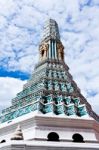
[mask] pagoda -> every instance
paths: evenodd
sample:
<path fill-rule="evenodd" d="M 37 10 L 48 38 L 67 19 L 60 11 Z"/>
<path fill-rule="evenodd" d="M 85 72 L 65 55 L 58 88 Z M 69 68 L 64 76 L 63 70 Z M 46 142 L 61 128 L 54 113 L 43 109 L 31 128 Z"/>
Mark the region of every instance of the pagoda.
<path fill-rule="evenodd" d="M 39 62 L 35 67 L 31 77 L 23 87 L 23 89 L 21 92 L 17 93 L 16 97 L 12 99 L 12 105 L 9 107 L 3 110 L 0 116 L 0 150 L 31 150 L 35 149 L 40 150 L 44 149 L 45 150 L 50 149 L 55 150 L 53 149 L 73 150 L 77 149 L 78 150 L 99 150 L 99 118 L 97 114 L 92 110 L 91 105 L 87 102 L 86 98 L 82 95 L 80 90 L 74 80 L 72 76 L 69 72 L 69 68 L 66 64 L 64 60 L 64 47 L 61 41 L 59 31 L 58 25 L 56 21 L 50 18 L 45 24 L 41 41 L 39 45 Z"/>

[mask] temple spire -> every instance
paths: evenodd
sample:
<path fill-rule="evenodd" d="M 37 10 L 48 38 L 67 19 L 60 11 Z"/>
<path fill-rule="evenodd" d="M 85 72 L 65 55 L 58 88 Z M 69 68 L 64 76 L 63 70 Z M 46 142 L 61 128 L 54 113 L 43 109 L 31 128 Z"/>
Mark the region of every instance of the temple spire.
<path fill-rule="evenodd" d="M 42 61 L 46 59 L 48 59 L 53 60 L 53 59 L 57 60 L 64 61 L 64 48 L 60 39 L 60 37 L 58 25 L 56 21 L 52 19 L 48 19 L 50 20 L 47 20 L 44 27 L 43 34 L 41 41 L 41 43 L 39 47 L 40 53 L 40 61 Z"/>
<path fill-rule="evenodd" d="M 46 21 L 44 27 L 43 32 L 42 41 L 48 41 L 52 39 L 55 40 L 60 40 L 60 37 L 58 25 L 56 21 L 52 19 L 50 19 Z"/>

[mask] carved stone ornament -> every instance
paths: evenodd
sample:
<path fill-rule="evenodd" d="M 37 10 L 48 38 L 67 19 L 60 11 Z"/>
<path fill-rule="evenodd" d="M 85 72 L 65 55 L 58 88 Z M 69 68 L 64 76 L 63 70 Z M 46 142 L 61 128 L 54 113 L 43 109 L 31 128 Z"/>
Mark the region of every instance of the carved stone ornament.
<path fill-rule="evenodd" d="M 42 50 L 47 51 L 48 49 L 48 44 L 46 43 L 42 43 L 40 46 L 40 53 Z"/>
<path fill-rule="evenodd" d="M 64 60 L 64 47 L 61 42 L 59 43 L 57 43 L 57 47 L 59 60 Z"/>
<path fill-rule="evenodd" d="M 57 43 L 57 46 L 58 52 L 62 52 L 63 54 L 64 50 L 63 52 L 64 48 L 64 45 L 63 47 L 62 43 Z"/>
<path fill-rule="evenodd" d="M 40 58 L 41 60 L 46 58 L 47 56 L 47 54 L 49 46 L 48 44 L 44 42 L 44 43 L 41 44 L 39 49 L 40 51 Z"/>

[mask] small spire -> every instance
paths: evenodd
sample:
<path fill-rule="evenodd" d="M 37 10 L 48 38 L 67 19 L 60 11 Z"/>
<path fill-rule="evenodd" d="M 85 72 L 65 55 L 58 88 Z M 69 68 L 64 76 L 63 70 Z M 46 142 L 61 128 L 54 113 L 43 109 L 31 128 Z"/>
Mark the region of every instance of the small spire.
<path fill-rule="evenodd" d="M 48 41 L 49 39 L 60 40 L 60 37 L 58 25 L 56 21 L 52 19 L 48 19 L 45 23 L 45 24 L 43 32 L 42 41 Z"/>
<path fill-rule="evenodd" d="M 65 61 L 64 60 L 64 47 L 60 39 L 60 36 L 57 22 L 55 20 L 51 19 L 50 19 L 48 20 L 47 20 L 44 27 L 43 34 L 41 42 L 39 46 L 39 53 L 40 51 L 39 55 L 40 61 L 44 61 L 48 59 L 51 60 Z"/>
<path fill-rule="evenodd" d="M 18 125 L 17 130 L 16 128 L 15 132 L 12 137 L 11 140 L 23 140 L 23 138 L 24 140 L 23 135 L 20 125 Z"/>

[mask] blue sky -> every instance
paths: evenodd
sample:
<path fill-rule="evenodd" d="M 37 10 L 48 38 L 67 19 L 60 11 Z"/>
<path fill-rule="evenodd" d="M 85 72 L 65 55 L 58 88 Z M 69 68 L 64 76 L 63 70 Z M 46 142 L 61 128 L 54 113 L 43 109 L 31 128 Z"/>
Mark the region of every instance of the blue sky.
<path fill-rule="evenodd" d="M 15 97 L 16 93 L 22 90 L 23 85 L 29 77 L 33 70 L 35 65 L 38 61 L 38 47 L 41 37 L 44 23 L 48 18 L 52 18 L 56 20 L 59 25 L 60 32 L 62 41 L 65 48 L 65 61 L 68 65 L 70 69 L 70 73 L 72 74 L 74 79 L 77 83 L 82 93 L 87 99 L 92 106 L 95 112 L 99 113 L 99 52 L 99 0 L 48 0 L 0 0 L 0 109 L 10 105 L 12 97 Z"/>

